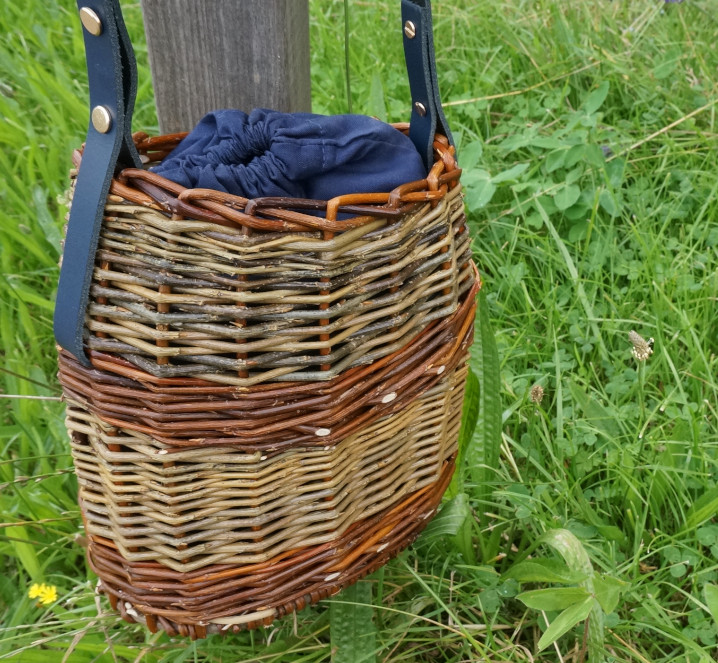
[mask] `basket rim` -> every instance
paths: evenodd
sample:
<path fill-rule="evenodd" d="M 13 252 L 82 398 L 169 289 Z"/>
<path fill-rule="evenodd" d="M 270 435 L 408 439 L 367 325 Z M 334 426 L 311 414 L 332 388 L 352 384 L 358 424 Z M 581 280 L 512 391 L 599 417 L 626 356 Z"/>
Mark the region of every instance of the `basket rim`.
<path fill-rule="evenodd" d="M 140 205 L 170 215 L 175 220 L 191 220 L 206 221 L 227 227 L 274 232 L 323 231 L 325 236 L 363 226 L 378 218 L 400 217 L 427 203 L 435 205 L 445 197 L 449 190 L 459 185 L 461 171 L 456 160 L 455 149 L 444 135 L 436 134 L 433 141 L 434 163 L 425 179 L 405 183 L 389 192 L 370 193 L 352 192 L 338 196 L 326 201 L 285 197 L 266 197 L 250 199 L 210 189 L 185 187 L 146 169 L 169 154 L 189 132 L 152 136 L 144 132 L 135 132 L 132 137 L 145 168 L 126 168 L 115 174 L 111 181 L 108 202 L 122 202 Z M 75 177 L 81 163 L 85 145 L 73 152 L 72 158 Z M 408 123 L 393 123 L 397 130 L 408 133 Z M 304 212 L 324 213 L 324 217 Z M 339 220 L 339 215 L 350 216 Z"/>

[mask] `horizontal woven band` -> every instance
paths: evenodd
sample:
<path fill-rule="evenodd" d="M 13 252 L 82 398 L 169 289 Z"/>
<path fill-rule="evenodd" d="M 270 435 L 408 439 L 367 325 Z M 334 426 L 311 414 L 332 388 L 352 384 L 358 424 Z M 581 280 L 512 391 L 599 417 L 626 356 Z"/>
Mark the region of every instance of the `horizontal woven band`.
<path fill-rule="evenodd" d="M 335 542 L 295 550 L 264 563 L 240 567 L 218 566 L 187 574 L 175 572 L 159 563 L 131 563 L 121 555 L 113 543 L 96 536 L 90 536 L 88 559 L 93 570 L 101 579 L 101 589 L 109 595 L 112 605 L 127 621 L 144 623 L 152 632 L 162 628 L 170 635 L 180 634 L 195 639 L 219 632 L 233 632 L 269 625 L 275 619 L 332 595 L 382 566 L 414 540 L 434 513 L 453 474 L 454 462 L 450 458 L 444 465 L 437 481 L 410 495 L 393 507 L 357 523 Z"/>
<path fill-rule="evenodd" d="M 86 369 L 68 353 L 62 352 L 59 359 L 59 377 L 66 397 L 79 402 L 107 424 L 150 435 L 171 449 L 192 446 L 230 446 L 244 452 L 275 453 L 293 447 L 335 443 L 379 418 L 399 411 L 439 381 L 445 372 L 451 372 L 466 352 L 473 336 L 476 286 L 468 293 L 459 309 L 451 317 L 433 323 L 407 346 L 371 365 L 350 369 L 330 382 L 260 385 L 240 391 L 201 380 L 182 378 L 159 379 L 136 368 L 128 362 L 96 352 L 90 356 L 95 369 Z"/>

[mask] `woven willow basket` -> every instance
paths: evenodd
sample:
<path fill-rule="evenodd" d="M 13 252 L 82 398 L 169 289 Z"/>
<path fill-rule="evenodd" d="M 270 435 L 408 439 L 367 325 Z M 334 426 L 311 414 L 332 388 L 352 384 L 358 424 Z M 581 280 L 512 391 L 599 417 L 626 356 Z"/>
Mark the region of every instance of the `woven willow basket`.
<path fill-rule="evenodd" d="M 439 139 L 435 143 L 437 161 L 426 181 L 409 183 L 390 193 L 342 196 L 325 203 L 326 217 L 311 216 L 295 210 L 302 205 L 318 208 L 321 202 L 274 198 L 250 201 L 213 190 L 184 188 L 151 172 L 127 168 L 113 181 L 101 230 L 88 313 L 88 348 L 115 354 L 156 377 L 191 376 L 222 384 L 248 387 L 273 380 L 328 381 L 347 369 L 379 360 L 409 343 L 428 323 L 451 315 L 472 285 L 470 238 L 466 228 L 458 169 L 451 148 Z M 136 134 L 137 149 L 150 165 L 178 143 L 183 134 L 153 140 Z M 337 213 L 358 212 L 362 215 L 337 221 Z"/>
<path fill-rule="evenodd" d="M 62 269 L 55 323 L 60 350 L 59 366 L 90 562 L 113 606 L 127 620 L 191 637 L 257 627 L 335 593 L 384 564 L 416 538 L 436 509 L 453 472 L 479 280 L 473 264 L 454 149 L 446 135 L 432 133 L 426 151 L 434 156 L 426 178 L 383 193 L 352 193 L 324 201 L 281 198 L 246 199 L 213 190 L 187 189 L 147 170 L 167 156 L 186 134 L 153 137 L 138 132 L 122 149 L 145 167 L 114 168 L 111 156 L 105 189 L 93 210 L 87 199 L 102 142 L 91 131 L 85 150 L 74 153 L 74 192 L 64 260 L 80 258 L 77 246 L 91 246 L 84 282 L 65 264 Z M 117 0 L 93 0 L 122 44 L 120 82 L 131 68 Z M 83 223 L 95 228 L 95 236 L 77 234 Z M 118 106 L 117 121 L 132 108 L 127 101 Z M 75 320 L 63 307 L 68 303 L 83 314 Z M 430 3 L 404 3 L 426 14 Z M 116 89 L 120 101 L 131 83 Z M 78 298 L 68 284 L 82 284 Z M 411 133 L 410 125 L 395 125 L 396 130 Z M 94 37 L 85 33 L 88 54 Z"/>

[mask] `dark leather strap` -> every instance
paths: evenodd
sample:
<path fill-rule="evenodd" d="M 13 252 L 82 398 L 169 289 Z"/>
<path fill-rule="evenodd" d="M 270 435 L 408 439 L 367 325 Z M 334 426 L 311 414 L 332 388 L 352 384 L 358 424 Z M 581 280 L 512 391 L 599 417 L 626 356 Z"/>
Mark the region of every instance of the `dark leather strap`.
<path fill-rule="evenodd" d="M 412 98 L 412 110 L 409 136 L 421 155 L 428 170 L 433 163 L 433 137 L 437 130 L 445 135 L 453 145 L 453 139 L 441 106 L 435 62 L 431 8 L 430 0 L 402 0 L 402 19 L 404 34 L 404 51 Z"/>
<path fill-rule="evenodd" d="M 108 132 L 100 133 L 90 121 L 80 170 L 77 177 L 65 243 L 54 317 L 54 329 L 57 342 L 84 364 L 90 366 L 83 348 L 84 323 L 105 201 L 112 177 L 118 166 L 140 167 L 140 160 L 131 137 L 131 121 L 137 86 L 136 66 L 132 48 L 123 20 L 118 0 L 78 0 L 78 9 L 87 8 L 96 14 L 102 25 L 102 32 L 96 36 L 83 28 L 88 70 L 91 108 L 104 107 L 112 118 Z M 434 134 L 437 129 L 453 141 L 440 104 L 435 65 L 430 0 L 401 0 L 405 55 L 412 97 L 410 135 L 428 170 L 433 162 L 432 147 Z"/>
<path fill-rule="evenodd" d="M 100 133 L 90 121 L 82 160 L 76 183 L 65 242 L 54 317 L 54 329 L 57 342 L 85 365 L 90 365 L 83 349 L 83 334 L 85 315 L 105 201 L 117 163 L 138 168 L 141 164 L 131 136 L 130 126 L 137 84 L 136 66 L 130 41 L 116 0 L 78 0 L 78 9 L 85 7 L 95 13 L 101 22 L 101 34 L 95 36 L 83 28 L 87 60 L 91 108 L 103 107 L 109 113 L 110 125 L 108 132 Z"/>

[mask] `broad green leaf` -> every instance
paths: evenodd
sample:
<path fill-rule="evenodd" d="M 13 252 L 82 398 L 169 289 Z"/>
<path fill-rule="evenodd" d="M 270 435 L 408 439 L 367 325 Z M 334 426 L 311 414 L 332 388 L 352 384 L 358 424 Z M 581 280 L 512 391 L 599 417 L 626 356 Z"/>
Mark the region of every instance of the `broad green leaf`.
<path fill-rule="evenodd" d="M 585 620 L 591 612 L 594 602 L 593 597 L 589 596 L 582 601 L 567 608 L 551 623 L 538 642 L 538 649 L 542 650 L 557 640 L 577 624 Z"/>
<path fill-rule="evenodd" d="M 458 494 L 444 504 L 438 514 L 434 517 L 426 528 L 422 536 L 422 540 L 430 540 L 434 538 L 449 536 L 455 536 L 471 512 L 468 496 L 463 492 Z"/>
<path fill-rule="evenodd" d="M 628 584 L 610 576 L 600 576 L 596 574 L 593 579 L 594 595 L 604 612 L 604 613 L 609 614 L 615 611 L 619 601 L 621 592 Z"/>
<path fill-rule="evenodd" d="M 539 542 L 549 545 L 563 557 L 568 567 L 575 571 L 583 573 L 590 578 L 593 574 L 593 568 L 588 554 L 579 539 L 571 532 L 565 529 L 552 529 L 547 531 L 539 537 Z"/>
<path fill-rule="evenodd" d="M 558 149 L 547 154 L 545 161 L 545 168 L 547 173 L 550 173 L 564 166 L 568 151 L 565 149 Z"/>
<path fill-rule="evenodd" d="M 485 171 L 469 171 L 464 178 L 466 186 L 466 201 L 468 208 L 472 211 L 479 210 L 489 203 L 496 190 L 496 186 L 491 180 L 489 174 Z"/>
<path fill-rule="evenodd" d="M 538 147 L 544 149 L 558 149 L 564 146 L 563 142 L 557 138 L 552 136 L 537 136 L 529 140 L 527 143 L 534 147 Z"/>
<path fill-rule="evenodd" d="M 599 198 L 599 203 L 602 209 L 608 213 L 612 217 L 616 217 L 620 211 L 615 198 L 614 194 L 605 189 L 601 191 Z"/>
<path fill-rule="evenodd" d="M 706 603 L 716 625 L 718 625 L 718 586 L 707 583 L 704 588 L 704 596 Z"/>
<path fill-rule="evenodd" d="M 557 208 L 562 211 L 567 209 L 577 202 L 581 193 L 579 186 L 571 184 L 563 187 L 555 194 L 554 199 Z"/>
<path fill-rule="evenodd" d="M 360 581 L 355 584 L 343 590 L 330 605 L 330 632 L 332 652 L 332 663 L 371 663 L 375 662 L 376 642 L 376 627 L 373 620 L 374 610 L 372 604 L 372 584 L 367 581 Z"/>
<path fill-rule="evenodd" d="M 464 171 L 468 171 L 474 169 L 480 162 L 483 152 L 483 143 L 477 140 L 469 143 L 461 148 L 459 164 Z"/>
<path fill-rule="evenodd" d="M 551 611 L 563 610 L 577 603 L 583 602 L 586 598 L 591 596 L 585 588 L 581 587 L 559 587 L 534 590 L 523 592 L 515 597 L 524 603 L 527 607 L 538 610 Z"/>
<path fill-rule="evenodd" d="M 599 145 L 593 143 L 585 146 L 585 159 L 586 163 L 598 169 L 602 169 L 605 165 L 606 159 L 602 149 Z"/>
<path fill-rule="evenodd" d="M 584 158 L 586 148 L 585 144 L 580 144 L 576 145 L 573 145 L 568 151 L 565 158 L 565 168 L 571 168 Z"/>
<path fill-rule="evenodd" d="M 589 555 L 580 540 L 571 531 L 564 529 L 549 530 L 539 537 L 539 541 L 548 545 L 558 552 L 571 569 L 585 574 L 586 578 L 580 583 L 584 589 L 593 596 L 594 590 L 593 580 L 595 576 Z M 592 596 L 586 609 L 586 615 L 590 614 L 587 643 L 588 647 L 588 657 L 590 661 L 603 661 L 604 641 L 604 616 L 600 605 Z M 557 620 L 557 630 L 569 620 L 575 607 L 570 607 Z M 550 643 L 571 627 L 570 623 L 567 627 L 546 644 Z M 544 637 L 551 631 L 550 627 Z M 563 622 L 558 621 L 564 616 Z"/>
<path fill-rule="evenodd" d="M 498 465 L 501 435 L 500 367 L 496 342 L 490 322 L 488 306 L 484 288 L 479 292 L 476 332 L 476 336 L 472 353 L 472 364 L 479 382 L 479 410 L 475 433 L 465 455 L 468 472 L 477 487 L 476 496 L 480 504 L 488 499 L 491 493 L 490 481 L 494 478 L 494 472 Z M 480 507 L 482 515 L 484 509 Z"/>
<path fill-rule="evenodd" d="M 497 184 L 515 179 L 528 169 L 530 163 L 519 163 L 508 169 L 499 173 L 491 178 L 493 183 Z"/>
<path fill-rule="evenodd" d="M 565 563 L 555 559 L 534 559 L 521 562 L 514 565 L 504 574 L 504 577 L 512 578 L 522 583 L 531 582 L 576 584 L 582 580 L 587 576 L 579 572 L 571 570 Z"/>
<path fill-rule="evenodd" d="M 596 112 L 604 102 L 607 96 L 610 87 L 608 81 L 605 81 L 600 84 L 598 88 L 591 93 L 587 98 L 584 104 L 584 111 L 590 115 Z"/>

